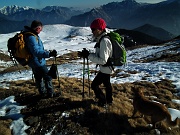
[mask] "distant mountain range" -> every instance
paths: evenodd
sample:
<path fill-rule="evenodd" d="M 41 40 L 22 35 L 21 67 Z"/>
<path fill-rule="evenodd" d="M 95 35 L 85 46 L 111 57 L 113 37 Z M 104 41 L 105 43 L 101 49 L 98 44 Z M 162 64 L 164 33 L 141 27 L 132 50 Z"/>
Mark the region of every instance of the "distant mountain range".
<path fill-rule="evenodd" d="M 146 4 L 138 3 L 134 0 L 125 0 L 121 2 L 113 2 L 106 5 L 104 5 L 98 8 L 95 8 L 90 11 L 80 15 L 74 16 L 69 20 L 65 23 L 68 24 L 78 26 L 89 26 L 93 19 L 97 17 L 103 17 L 106 21 L 109 27 L 117 28 L 130 29 L 134 29 L 141 26 L 146 24 L 150 24 L 154 26 L 159 27 L 175 35 L 179 35 L 180 33 L 180 0 L 169 0 L 155 4 Z"/>
<path fill-rule="evenodd" d="M 154 4 L 143 3 L 139 3 L 134 0 L 125 0 L 121 2 L 112 2 L 101 6 L 97 8 L 82 10 L 71 8 L 56 6 L 48 6 L 42 9 L 35 9 L 28 7 L 8 6 L 0 9 L 0 23 L 1 27 L 0 29 L 0 33 L 7 33 L 15 31 L 22 30 L 24 25 L 30 25 L 31 21 L 35 19 L 41 20 L 45 24 L 60 24 L 62 23 L 75 26 L 89 26 L 92 21 L 93 20 L 98 17 L 104 18 L 107 23 L 108 27 L 113 28 L 131 30 L 141 32 L 160 40 L 168 40 L 180 35 L 180 0 L 169 0 L 162 2 Z"/>
<path fill-rule="evenodd" d="M 30 8 L 24 7 L 20 7 L 13 5 L 15 6 L 10 6 L 2 8 L 0 11 L 2 14 L 6 15 L 6 18 L 10 20 L 19 21 L 29 20 L 31 21 L 37 19 L 35 20 L 40 20 L 44 23 L 42 24 L 51 24 L 62 23 L 67 20 L 71 18 L 72 16 L 77 15 L 83 13 L 83 11 L 81 10 L 75 10 L 71 8 L 62 7 L 58 6 L 48 6 L 42 9 L 42 10 Z"/>
<path fill-rule="evenodd" d="M 44 25 L 49 24 L 58 24 L 62 23 L 67 20 L 71 18 L 72 16 L 86 12 L 86 10 L 77 10 L 73 8 L 69 8 L 57 6 L 48 6 L 42 9 L 42 10 L 25 7 L 21 7 L 14 5 L 15 6 L 10 6 L 4 7 L 0 9 L 0 23 L 1 27 L 0 29 L 0 33 L 7 33 L 22 30 L 24 25 L 30 25 L 33 20 L 40 20 L 42 21 Z"/>
<path fill-rule="evenodd" d="M 15 13 L 22 12 L 27 10 L 34 9 L 27 6 L 23 7 L 20 7 L 16 5 L 13 6 L 4 6 L 4 7 L 0 9 L 0 13 L 1 13 L 5 15 L 11 15 Z"/>

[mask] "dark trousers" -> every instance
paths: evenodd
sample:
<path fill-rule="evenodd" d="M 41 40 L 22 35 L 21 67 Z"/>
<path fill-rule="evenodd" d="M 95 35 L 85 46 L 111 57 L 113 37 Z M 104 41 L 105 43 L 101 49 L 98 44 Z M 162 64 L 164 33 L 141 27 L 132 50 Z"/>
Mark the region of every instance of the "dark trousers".
<path fill-rule="evenodd" d="M 43 66 L 34 68 L 32 68 L 32 69 L 34 76 L 36 84 L 36 88 L 37 87 L 40 94 L 43 94 L 47 92 L 47 94 L 51 94 L 54 93 L 52 82 L 52 78 L 49 76 L 48 75 L 48 70 L 46 65 Z"/>
<path fill-rule="evenodd" d="M 110 74 L 106 74 L 101 72 L 99 72 L 94 79 L 91 85 L 92 91 L 93 89 L 96 96 L 96 98 L 98 98 L 101 103 L 101 101 L 103 102 L 112 103 L 112 87 L 110 81 Z M 100 88 L 99 89 L 99 85 L 101 85 L 102 83 L 105 87 L 106 93 L 106 97 L 104 94 Z"/>

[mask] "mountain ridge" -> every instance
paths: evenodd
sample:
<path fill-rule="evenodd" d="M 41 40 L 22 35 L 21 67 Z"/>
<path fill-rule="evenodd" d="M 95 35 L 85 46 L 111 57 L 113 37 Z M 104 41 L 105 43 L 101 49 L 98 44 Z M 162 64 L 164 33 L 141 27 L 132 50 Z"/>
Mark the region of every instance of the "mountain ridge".
<path fill-rule="evenodd" d="M 128 29 L 133 29 L 141 26 L 148 23 L 157 27 L 163 28 L 164 29 L 169 32 L 170 32 L 176 36 L 180 34 L 180 15 L 179 11 L 180 7 L 179 1 L 175 0 L 173 1 L 172 1 L 167 4 L 163 3 L 151 4 L 145 4 L 135 3 L 131 1 L 126 2 L 128 1 L 117 2 L 115 7 L 114 4 L 116 2 L 104 5 L 99 8 L 92 9 L 92 10 L 84 14 L 73 16 L 69 21 L 68 19 L 65 23 L 70 25 L 79 26 L 84 26 L 84 25 L 86 21 L 86 25 L 90 25 L 91 21 L 95 18 L 100 17 L 104 18 L 107 23 L 109 27 L 121 28 Z M 127 8 L 127 2 L 128 3 L 128 7 L 130 8 Z M 176 17 L 176 20 L 172 19 Z M 107 10 L 107 9 L 111 9 L 112 10 Z M 106 16 L 103 15 L 105 14 Z"/>
<path fill-rule="evenodd" d="M 168 32 L 161 28 L 157 27 L 154 26 L 149 24 L 144 24 L 146 25 L 141 26 L 132 30 L 137 31 L 150 35 L 150 36 L 158 38 L 160 40 L 164 41 L 172 39 L 175 37 L 172 33 Z"/>
<path fill-rule="evenodd" d="M 173 34 L 172 38 L 176 37 L 176 36 L 180 35 L 180 15 L 179 11 L 180 7 L 180 2 L 177 0 L 171 0 L 160 2 L 155 4 L 143 3 L 139 3 L 134 0 L 125 0 L 121 2 L 111 2 L 96 8 L 94 8 L 87 12 L 83 10 L 73 10 L 73 8 L 69 8 L 57 6 L 48 6 L 42 9 L 25 8 L 26 10 L 22 11 L 18 11 L 10 15 L 0 14 L 0 17 L 3 16 L 3 22 L 0 22 L 0 25 L 4 27 L 0 31 L 0 33 L 6 33 L 21 30 L 19 25 L 17 28 L 17 21 L 20 25 L 22 24 L 19 22 L 28 21 L 27 26 L 32 20 L 37 19 L 42 21 L 44 25 L 49 24 L 66 24 L 74 26 L 89 26 L 93 19 L 101 16 L 107 23 L 108 27 L 112 28 L 132 30 L 142 26 L 148 24 L 158 27 L 170 33 Z M 161 37 L 159 38 L 165 40 L 171 38 L 167 35 Z M 7 25 L 9 21 L 14 21 L 15 26 L 11 25 Z M 164 34 L 160 32 L 154 31 L 154 33 L 159 33 L 162 35 Z M 7 21 L 7 24 L 3 23 Z M 160 37 L 155 36 L 156 38 Z"/>
<path fill-rule="evenodd" d="M 9 15 L 13 14 L 17 12 L 26 11 L 24 10 L 34 9 L 28 6 L 25 6 L 21 7 L 16 5 L 12 5 L 10 6 L 5 6 L 1 8 L 0 9 L 0 13 L 4 14 L 5 15 Z"/>

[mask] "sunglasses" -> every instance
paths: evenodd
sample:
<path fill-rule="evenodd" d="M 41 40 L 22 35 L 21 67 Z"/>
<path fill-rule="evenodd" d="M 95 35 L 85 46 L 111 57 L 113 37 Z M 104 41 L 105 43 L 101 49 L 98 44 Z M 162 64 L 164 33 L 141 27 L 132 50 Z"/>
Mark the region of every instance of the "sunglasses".
<path fill-rule="evenodd" d="M 92 28 L 91 27 L 91 31 L 93 32 L 98 29 Z"/>

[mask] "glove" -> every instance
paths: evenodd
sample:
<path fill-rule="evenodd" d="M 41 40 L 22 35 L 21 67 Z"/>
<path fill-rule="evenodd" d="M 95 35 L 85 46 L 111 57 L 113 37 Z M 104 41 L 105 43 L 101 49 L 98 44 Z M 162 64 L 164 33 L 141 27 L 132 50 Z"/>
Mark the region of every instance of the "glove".
<path fill-rule="evenodd" d="M 82 55 L 82 51 L 78 51 L 78 57 L 84 57 Z"/>
<path fill-rule="evenodd" d="M 49 57 L 56 57 L 57 55 L 57 51 L 55 50 L 51 50 L 49 54 Z"/>
<path fill-rule="evenodd" d="M 83 58 L 88 58 L 89 54 L 89 51 L 85 49 L 82 51 Z"/>
<path fill-rule="evenodd" d="M 88 58 L 89 54 L 89 51 L 85 49 L 83 49 L 82 52 L 78 51 L 78 55 L 79 57 Z"/>

